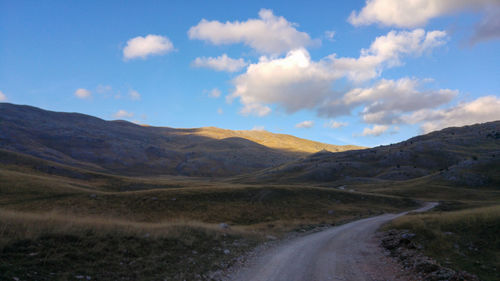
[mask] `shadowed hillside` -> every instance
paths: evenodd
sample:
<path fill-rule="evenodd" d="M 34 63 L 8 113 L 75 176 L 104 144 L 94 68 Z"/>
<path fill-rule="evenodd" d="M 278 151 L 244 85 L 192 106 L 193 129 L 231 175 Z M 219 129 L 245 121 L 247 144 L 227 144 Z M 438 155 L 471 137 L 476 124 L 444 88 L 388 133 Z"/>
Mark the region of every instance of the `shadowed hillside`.
<path fill-rule="evenodd" d="M 359 148 L 354 146 L 334 146 L 297 138 L 292 136 L 258 131 L 233 131 L 214 128 L 186 129 L 175 129 L 163 127 L 140 126 L 126 121 L 106 121 L 90 116 L 74 113 L 63 113 L 47 111 L 28 106 L 22 106 L 5 103 L 0 103 L 0 148 L 7 151 L 25 154 L 75 167 L 98 171 L 132 175 L 171 174 L 193 176 L 228 176 L 251 172 L 285 163 L 323 149 L 338 151 Z"/>
<path fill-rule="evenodd" d="M 295 182 L 311 181 L 318 182 L 374 182 L 386 180 L 408 180 L 433 175 L 435 180 L 440 180 L 460 185 L 477 186 L 491 185 L 500 183 L 500 121 L 455 128 L 449 128 L 413 138 L 399 143 L 369 149 L 348 151 L 337 153 L 322 151 L 299 160 L 259 172 L 245 178 L 248 182 L 253 180 Z"/>

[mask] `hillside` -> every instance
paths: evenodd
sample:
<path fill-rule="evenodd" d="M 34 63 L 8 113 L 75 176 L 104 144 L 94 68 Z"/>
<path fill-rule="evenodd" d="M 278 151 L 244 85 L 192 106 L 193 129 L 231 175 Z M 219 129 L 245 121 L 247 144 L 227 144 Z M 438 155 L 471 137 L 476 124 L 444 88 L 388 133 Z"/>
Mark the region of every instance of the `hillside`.
<path fill-rule="evenodd" d="M 129 175 L 147 175 L 164 174 L 194 176 L 233 176 L 279 165 L 321 150 L 340 151 L 359 148 L 354 146 L 338 146 L 319 143 L 286 135 L 260 131 L 234 131 L 215 128 L 177 129 L 162 127 L 141 126 L 125 121 L 108 121 L 82 114 L 53 112 L 40 109 L 34 107 L 0 103 L 0 149 L 10 152 L 25 154 L 66 165 L 95 171 Z"/>
<path fill-rule="evenodd" d="M 337 153 L 323 151 L 295 161 L 276 167 L 260 171 L 245 178 L 246 181 L 268 181 L 301 182 L 307 181 L 318 182 L 374 182 L 388 180 L 404 181 L 432 175 L 434 180 L 441 180 L 460 185 L 477 186 L 491 185 L 500 183 L 500 121 L 461 127 L 445 129 L 409 139 L 400 143 L 376 147 L 369 149 L 348 151 Z"/>

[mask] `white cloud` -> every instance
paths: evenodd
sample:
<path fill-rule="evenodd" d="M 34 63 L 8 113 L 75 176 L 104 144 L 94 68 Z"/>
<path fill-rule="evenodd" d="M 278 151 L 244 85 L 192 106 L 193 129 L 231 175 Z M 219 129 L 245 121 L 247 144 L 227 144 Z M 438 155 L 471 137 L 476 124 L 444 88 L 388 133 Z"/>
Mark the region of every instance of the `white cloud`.
<path fill-rule="evenodd" d="M 294 126 L 297 128 L 312 128 L 314 126 L 314 122 L 310 120 L 306 120 L 308 121 L 304 121 L 299 123 Z"/>
<path fill-rule="evenodd" d="M 267 106 L 261 104 L 255 103 L 248 103 L 250 104 L 246 104 L 240 111 L 241 114 L 244 115 L 255 115 L 260 117 L 268 115 L 271 111 L 271 108 Z"/>
<path fill-rule="evenodd" d="M 392 0 L 367 0 L 365 5 L 360 12 L 353 11 L 348 19 L 350 23 L 356 26 L 365 25 L 376 24 L 406 28 L 412 28 L 420 26 L 425 26 L 431 19 L 445 15 L 462 12 L 477 12 L 481 13 L 483 18 L 480 23 L 476 25 L 473 36 L 470 41 L 474 44 L 480 41 L 500 38 L 500 1 L 496 0 Z"/>
<path fill-rule="evenodd" d="M 355 81 L 365 81 L 379 76 L 383 68 L 398 66 L 402 64 L 401 59 L 403 55 L 419 56 L 433 49 L 446 43 L 447 37 L 446 32 L 437 30 L 427 32 L 422 29 L 418 29 L 411 31 L 391 31 L 386 35 L 377 37 L 372 43 L 368 49 L 362 49 L 359 58 L 336 58 L 333 54 L 334 67 L 339 71 L 345 72 L 349 79 Z"/>
<path fill-rule="evenodd" d="M 466 10 L 473 10 L 484 9 L 491 5 L 499 5 L 499 0 L 408 0 L 367 0 L 365 5 L 359 13 L 354 11 L 351 14 L 348 20 L 351 24 L 358 26 L 376 23 L 388 26 L 392 26 L 408 28 L 423 26 L 431 19 L 439 16 L 461 11 Z"/>
<path fill-rule="evenodd" d="M 87 99 L 91 98 L 92 95 L 90 91 L 86 89 L 82 88 L 78 88 L 74 93 L 75 96 L 80 99 Z"/>
<path fill-rule="evenodd" d="M 346 122 L 338 122 L 334 120 L 330 120 L 324 124 L 324 127 L 335 129 L 347 126 L 349 124 Z"/>
<path fill-rule="evenodd" d="M 240 98 L 240 102 L 244 105 L 242 112 L 248 114 L 256 114 L 261 116 L 271 112 L 270 108 L 264 105 L 276 103 L 283 107 L 288 112 L 292 113 L 304 108 L 312 109 L 324 98 L 331 93 L 331 82 L 340 76 L 331 71 L 326 63 L 321 61 L 317 62 L 311 61 L 309 54 L 305 49 L 298 49 L 289 52 L 284 58 L 272 59 L 262 56 L 258 63 L 252 64 L 248 67 L 246 73 L 239 76 L 234 79 L 235 89 L 230 98 Z"/>
<path fill-rule="evenodd" d="M 379 136 L 384 133 L 389 129 L 389 126 L 385 125 L 375 125 L 371 128 L 364 128 L 363 132 L 362 132 L 361 136 Z"/>
<path fill-rule="evenodd" d="M 140 58 L 144 59 L 151 55 L 162 55 L 172 51 L 174 47 L 171 41 L 167 37 L 158 35 L 153 35 L 151 34 L 144 37 L 139 36 L 131 39 L 127 41 L 127 45 L 123 50 L 123 55 L 125 60 Z"/>
<path fill-rule="evenodd" d="M 213 89 L 208 92 L 208 96 L 212 98 L 219 98 L 221 95 L 221 91 L 217 88 L 215 88 Z"/>
<path fill-rule="evenodd" d="M 265 128 L 266 127 L 257 125 L 255 126 L 250 130 L 255 131 L 265 131 Z"/>
<path fill-rule="evenodd" d="M 204 40 L 216 45 L 240 43 L 247 45 L 261 53 L 274 54 L 279 54 L 294 49 L 307 46 L 315 43 L 307 33 L 299 31 L 295 28 L 299 25 L 287 21 L 284 17 L 274 15 L 272 11 L 267 9 L 261 9 L 259 12 L 259 19 L 251 19 L 242 22 L 238 21 L 230 22 L 209 21 L 202 19 L 197 25 L 190 28 L 188 34 L 190 39 L 195 39 Z"/>
<path fill-rule="evenodd" d="M 7 99 L 6 95 L 1 91 L 0 92 L 0 102 L 6 101 Z"/>
<path fill-rule="evenodd" d="M 333 81 L 345 77 L 355 81 L 363 81 L 377 77 L 385 67 L 392 67 L 401 64 L 402 55 L 411 55 L 418 56 L 444 43 L 445 32 L 439 31 L 433 31 L 429 32 L 420 29 L 410 32 L 404 31 L 398 32 L 392 31 L 384 36 L 377 37 L 368 50 L 364 48 L 358 58 L 337 58 L 335 54 L 326 57 L 318 61 L 312 61 L 306 49 L 298 49 L 288 52 L 285 57 L 277 58 L 262 56 L 257 63 L 250 64 L 245 72 L 234 79 L 235 91 L 229 96 L 230 100 L 238 97 L 243 105 L 242 113 L 262 116 L 272 112 L 268 104 L 276 104 L 290 113 L 305 109 L 313 110 L 319 106 L 323 108 L 321 114 L 333 116 L 331 104 L 338 99 L 339 93 L 335 93 L 332 89 Z M 347 114 L 349 109 L 336 107 L 337 114 Z"/>
<path fill-rule="evenodd" d="M 121 110 L 117 111 L 114 115 L 113 114 L 114 118 L 120 119 L 127 118 L 132 118 L 134 115 L 134 113 L 125 111 L 126 110 Z"/>
<path fill-rule="evenodd" d="M 423 81 L 413 78 L 402 78 L 398 80 L 389 80 L 383 79 L 377 82 L 374 86 L 365 88 L 356 88 L 347 92 L 341 100 L 334 103 L 332 109 L 334 114 L 338 107 L 353 108 L 363 104 L 362 114 L 364 122 L 374 124 L 396 124 L 401 122 L 400 116 L 404 113 L 412 112 L 423 109 L 430 108 L 436 108 L 451 101 L 458 93 L 458 91 L 449 89 L 431 90 L 421 90 Z M 328 106 L 323 109 L 323 114 L 328 115 Z"/>
<path fill-rule="evenodd" d="M 248 64 L 242 58 L 238 59 L 233 59 L 229 57 L 225 54 L 218 57 L 198 57 L 193 61 L 192 65 L 196 67 L 204 67 L 211 68 L 217 71 L 237 72 L 244 68 Z"/>
<path fill-rule="evenodd" d="M 336 32 L 332 30 L 328 30 L 326 31 L 325 32 L 325 37 L 330 41 L 334 41 L 334 37 L 336 33 Z"/>
<path fill-rule="evenodd" d="M 218 108 L 217 111 L 218 114 L 221 115 L 224 113 L 223 109 L 222 108 Z"/>
<path fill-rule="evenodd" d="M 441 129 L 452 126 L 461 126 L 500 120 L 500 98 L 496 96 L 485 96 L 476 99 L 470 102 L 464 102 L 448 109 L 428 110 L 421 110 L 404 117 L 405 122 L 412 124 L 421 123 L 421 129 L 426 133 L 432 131 Z"/>
<path fill-rule="evenodd" d="M 130 99 L 137 101 L 141 99 L 141 96 L 139 92 L 135 90 L 131 89 L 130 91 L 129 89 L 129 95 Z"/>

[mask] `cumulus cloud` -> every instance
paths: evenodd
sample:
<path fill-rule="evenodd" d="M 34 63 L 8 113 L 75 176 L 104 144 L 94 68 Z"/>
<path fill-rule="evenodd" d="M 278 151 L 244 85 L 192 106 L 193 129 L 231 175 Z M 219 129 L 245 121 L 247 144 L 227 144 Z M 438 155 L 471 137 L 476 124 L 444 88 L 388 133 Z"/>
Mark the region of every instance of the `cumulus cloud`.
<path fill-rule="evenodd" d="M 364 107 L 361 113 L 364 122 L 374 124 L 395 124 L 403 122 L 400 118 L 402 114 L 428 108 L 436 108 L 451 101 L 458 93 L 458 91 L 449 89 L 429 90 L 422 90 L 423 81 L 413 78 L 402 78 L 398 80 L 389 80 L 383 79 L 379 81 L 371 87 L 363 88 L 356 88 L 349 91 L 340 99 L 322 108 L 323 115 L 334 115 L 338 112 L 338 108 L 354 108 L 361 105 Z"/>
<path fill-rule="evenodd" d="M 431 19 L 443 15 L 470 9 L 483 9 L 491 5 L 499 5 L 498 0 L 413 0 L 409 1 L 395 0 L 367 0 L 365 5 L 360 12 L 353 11 L 348 19 L 350 23 L 357 26 L 362 25 L 367 25 L 375 23 L 381 24 L 387 26 L 392 26 L 408 28 L 423 26 Z"/>
<path fill-rule="evenodd" d="M 125 111 L 126 110 L 118 110 L 114 115 L 113 114 L 114 118 L 120 119 L 127 118 L 132 118 L 134 115 L 134 113 Z"/>
<path fill-rule="evenodd" d="M 74 93 L 75 96 L 80 99 L 87 99 L 91 98 L 92 95 L 90 91 L 86 89 L 82 88 L 78 88 Z"/>
<path fill-rule="evenodd" d="M 500 14 L 500 1 L 496 0 L 413 0 L 409 1 L 395 0 L 367 0 L 365 5 L 359 12 L 353 11 L 348 19 L 350 23 L 356 26 L 365 25 L 376 24 L 406 28 L 412 28 L 426 25 L 429 20 L 437 17 L 465 11 L 466 12 L 474 11 L 482 14 L 483 18 L 479 24 L 477 24 L 474 30 L 474 34 L 471 39 L 471 43 L 476 43 L 480 41 L 496 38 L 500 38 L 500 22 L 499 18 Z"/>
<path fill-rule="evenodd" d="M 6 101 L 7 99 L 6 95 L 1 91 L 0 92 L 0 102 Z"/>
<path fill-rule="evenodd" d="M 149 56 L 154 55 L 162 55 L 172 51 L 174 47 L 171 41 L 167 37 L 158 35 L 153 35 L 151 34 L 144 37 L 140 36 L 131 39 L 127 41 L 127 45 L 123 50 L 123 55 L 125 60 L 140 58 L 144 59 Z"/>
<path fill-rule="evenodd" d="M 130 99 L 135 100 L 133 101 L 137 101 L 141 99 L 141 96 L 139 92 L 135 90 L 131 89 L 130 91 L 129 89 L 129 95 Z"/>
<path fill-rule="evenodd" d="M 191 27 L 188 32 L 189 38 L 194 39 L 204 40 L 216 45 L 242 43 L 262 53 L 271 54 L 279 54 L 294 49 L 314 44 L 314 42 L 307 33 L 299 31 L 295 28 L 299 25 L 287 21 L 284 17 L 274 15 L 272 11 L 267 9 L 261 9 L 259 12 L 259 19 L 250 19 L 246 21 L 222 22 L 203 19 L 195 26 Z"/>
<path fill-rule="evenodd" d="M 208 92 L 208 96 L 212 98 L 219 98 L 221 94 L 221 91 L 217 88 L 215 88 L 209 91 Z"/>
<path fill-rule="evenodd" d="M 444 109 L 437 109 L 433 110 L 427 109 L 421 110 L 409 115 L 403 117 L 405 122 L 412 124 L 420 123 L 422 131 L 426 133 L 452 126 L 461 126 L 500 120 L 500 98 L 496 96 L 485 96 L 476 99 L 470 102 L 463 102 L 450 108 Z"/>
<path fill-rule="evenodd" d="M 294 126 L 297 128 L 312 128 L 314 126 L 314 122 L 310 120 L 306 120 L 308 121 L 303 121 L 299 123 L 298 123 Z"/>
<path fill-rule="evenodd" d="M 386 132 L 389 128 L 389 126 L 385 125 L 375 125 L 371 128 L 364 128 L 363 133 L 362 131 L 361 136 L 379 136 Z"/>
<path fill-rule="evenodd" d="M 261 116 L 271 112 L 270 108 L 264 105 L 276 103 L 282 106 L 288 112 L 292 113 L 301 109 L 307 108 L 311 109 L 314 107 L 331 92 L 331 82 L 340 76 L 329 69 L 327 63 L 322 61 L 318 62 L 311 61 L 309 54 L 305 49 L 298 49 L 289 52 L 284 58 L 272 59 L 265 57 L 261 57 L 258 63 L 252 64 L 248 67 L 246 72 L 234 79 L 235 89 L 231 96 L 233 98 L 240 97 L 240 102 L 244 105 L 242 112 L 249 114 L 256 113 Z"/>
<path fill-rule="evenodd" d="M 356 81 L 363 81 L 377 77 L 384 68 L 400 65 L 403 54 L 417 56 L 445 43 L 445 33 L 441 31 L 434 31 L 426 32 L 420 29 L 410 32 L 406 31 L 397 32 L 393 31 L 384 36 L 377 37 L 368 49 L 363 49 L 358 58 L 339 58 L 334 54 L 317 61 L 313 61 L 306 49 L 298 49 L 288 52 L 285 57 L 277 58 L 262 56 L 257 63 L 250 64 L 245 72 L 234 79 L 235 90 L 230 94 L 230 99 L 238 98 L 243 105 L 242 113 L 262 116 L 272 112 L 268 104 L 276 104 L 287 112 L 292 113 L 304 109 L 314 109 L 320 106 L 322 115 L 334 116 L 331 106 L 340 96 L 332 90 L 333 82 L 344 77 Z M 336 114 L 345 114 L 349 112 L 346 108 L 336 107 Z"/>
<path fill-rule="evenodd" d="M 340 127 L 345 127 L 349 124 L 346 122 L 338 122 L 334 120 L 330 120 L 324 124 L 324 127 L 335 129 L 342 128 Z"/>
<path fill-rule="evenodd" d="M 427 32 L 422 29 L 416 29 L 412 31 L 391 31 L 386 35 L 377 37 L 372 43 L 368 49 L 362 49 L 359 58 L 335 58 L 335 54 L 332 57 L 334 63 L 333 67 L 338 71 L 345 72 L 348 78 L 358 82 L 368 80 L 379 76 L 384 67 L 393 67 L 401 65 L 403 55 L 419 56 L 433 49 L 446 43 L 447 39 L 447 32 L 436 30 Z"/>
<path fill-rule="evenodd" d="M 218 57 L 198 57 L 193 61 L 192 65 L 196 67 L 204 67 L 213 69 L 217 71 L 237 72 L 244 68 L 248 64 L 242 58 L 236 59 L 231 58 L 226 55 L 228 54 L 224 54 Z"/>

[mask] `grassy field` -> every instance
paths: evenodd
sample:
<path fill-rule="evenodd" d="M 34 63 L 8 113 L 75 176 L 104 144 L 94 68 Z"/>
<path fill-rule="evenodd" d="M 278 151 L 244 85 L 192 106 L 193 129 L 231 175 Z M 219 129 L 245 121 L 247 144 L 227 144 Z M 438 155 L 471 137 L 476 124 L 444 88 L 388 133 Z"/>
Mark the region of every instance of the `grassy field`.
<path fill-rule="evenodd" d="M 137 178 L 98 174 L 84 179 L 47 174 L 30 168 L 9 167 L 3 166 L 0 172 L 0 279 L 41 280 L 75 280 L 79 277 L 95 280 L 210 280 L 209 273 L 225 269 L 240 255 L 271 236 L 279 237 L 291 231 L 305 231 L 320 225 L 340 224 L 355 219 L 387 212 L 396 212 L 413 208 L 417 205 L 415 201 L 398 197 L 345 191 L 329 188 L 301 186 L 251 185 L 234 184 L 228 181 L 218 181 L 179 177 L 159 177 Z M 220 228 L 221 223 L 229 224 L 229 228 Z"/>
<path fill-rule="evenodd" d="M 381 181 L 351 184 L 341 182 L 320 186 L 313 184 L 250 184 L 238 183 L 231 179 L 218 179 L 168 176 L 154 177 L 127 177 L 85 170 L 22 156 L 0 166 L 0 275 L 0 279 L 41 280 L 75 280 L 89 277 L 95 280 L 210 280 L 210 273 L 226 269 L 240 256 L 271 236 L 280 237 L 291 231 L 303 232 L 318 226 L 341 224 L 345 222 L 386 212 L 398 212 L 418 207 L 414 199 L 443 202 L 439 208 L 446 216 L 457 213 L 467 219 L 479 207 L 495 205 L 500 201 L 500 190 L 491 187 L 473 188 L 455 186 L 427 177 L 405 181 Z M 474 266 L 482 267 L 481 277 L 491 281 L 494 266 L 498 266 L 498 256 L 491 256 L 495 245 L 488 244 L 487 248 L 474 246 L 477 251 L 476 255 L 450 255 L 450 247 L 426 252 L 438 258 L 448 258 L 457 267 L 476 273 Z M 406 227 L 425 234 L 422 239 L 430 243 L 429 250 L 439 243 L 452 224 L 441 230 L 441 223 L 436 223 L 441 216 L 437 213 L 432 215 L 410 216 L 393 227 Z M 453 232 L 460 249 L 470 246 L 465 241 L 483 235 L 465 230 Z M 472 225 L 468 228 L 492 230 L 487 224 Z M 220 228 L 221 223 L 227 224 L 230 228 Z M 344 184 L 343 189 L 334 188 Z M 484 259 L 475 258 L 484 254 Z"/>
<path fill-rule="evenodd" d="M 434 258 L 443 265 L 457 269 L 464 270 L 477 275 L 483 280 L 495 281 L 500 279 L 500 205 L 477 208 L 468 208 L 464 210 L 457 210 L 444 212 L 439 210 L 426 214 L 417 214 L 403 217 L 396 220 L 385 228 L 407 229 L 416 234 L 417 242 L 424 246 L 423 250 L 425 254 Z M 466 205 L 443 207 L 452 210 L 457 208 L 470 207 Z"/>

